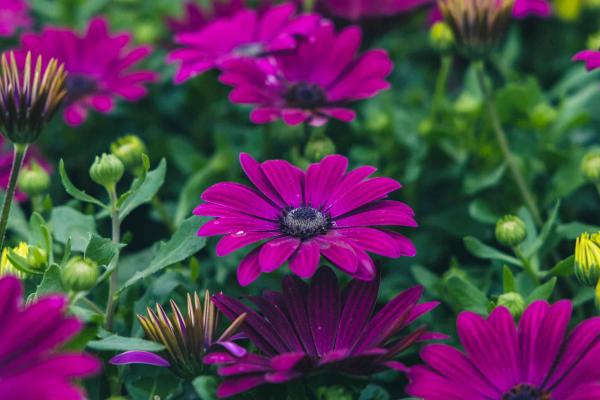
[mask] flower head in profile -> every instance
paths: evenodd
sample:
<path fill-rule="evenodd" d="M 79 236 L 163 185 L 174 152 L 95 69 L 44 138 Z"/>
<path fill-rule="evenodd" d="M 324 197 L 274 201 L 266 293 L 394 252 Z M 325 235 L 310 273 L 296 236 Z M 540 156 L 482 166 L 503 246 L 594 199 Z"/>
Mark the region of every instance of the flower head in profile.
<path fill-rule="evenodd" d="M 211 22 L 216 19 L 232 16 L 239 11 L 245 9 L 244 0 L 213 0 L 210 5 L 210 8 L 204 9 L 195 1 L 189 0 L 184 4 L 184 14 L 181 19 L 170 17 L 166 19 L 167 26 L 173 34 L 177 34 L 195 32 L 203 28 Z"/>
<path fill-rule="evenodd" d="M 427 365 L 412 367 L 410 373 L 411 382 L 407 389 L 409 395 L 427 400 L 524 400 L 579 400 L 600 398 L 600 318 L 593 318 L 580 323 L 571 333 L 567 332 L 571 316 L 572 306 L 569 301 L 560 301 L 552 305 L 542 301 L 538 301 L 531 304 L 524 312 L 517 327 L 508 309 L 504 307 L 497 307 L 486 320 L 473 312 L 462 312 L 457 319 L 458 334 L 464 351 L 445 345 L 429 345 L 422 350 L 421 357 Z"/>
<path fill-rule="evenodd" d="M 45 59 L 53 57 L 63 63 L 68 74 L 66 85 L 67 90 L 66 107 L 63 114 L 66 122 L 73 127 L 84 123 L 90 109 L 103 113 L 107 113 L 113 110 L 115 96 L 130 101 L 137 101 L 147 94 L 146 84 L 157 79 L 157 73 L 151 71 L 134 69 L 135 65 L 146 57 L 151 51 L 149 46 L 130 47 L 131 33 L 110 34 L 105 18 L 95 18 L 90 21 L 85 33 L 81 34 L 70 29 L 50 27 L 46 28 L 40 33 L 28 33 L 21 36 L 21 52 L 31 52 L 34 56 L 41 55 Z"/>
<path fill-rule="evenodd" d="M 178 71 L 175 76 L 175 82 L 180 83 L 195 76 L 214 68 L 219 68 L 225 63 L 231 60 L 250 58 L 259 58 L 273 53 L 292 50 L 296 47 L 297 38 L 308 35 L 314 28 L 321 18 L 317 15 L 311 14 L 304 14 L 296 16 L 296 7 L 288 2 L 280 5 L 271 7 L 262 12 L 250 9 L 244 9 L 229 18 L 219 18 L 201 30 L 177 35 L 176 43 L 182 47 L 175 50 L 168 55 L 168 62 L 179 63 Z"/>
<path fill-rule="evenodd" d="M 385 17 L 391 16 L 412 11 L 422 6 L 435 3 L 435 0 L 317 0 L 316 2 L 318 9 L 334 16 L 354 21 L 370 18 Z"/>
<path fill-rule="evenodd" d="M 202 195 L 204 202 L 195 209 L 195 215 L 215 217 L 199 229 L 199 236 L 212 236 L 223 235 L 216 248 L 217 255 L 224 256 L 246 246 L 259 243 L 240 263 L 237 274 L 240 285 L 249 285 L 262 273 L 273 272 L 287 261 L 292 272 L 303 278 L 311 277 L 318 268 L 321 255 L 347 274 L 359 279 L 373 280 L 377 273 L 369 252 L 393 258 L 415 255 L 415 247 L 406 237 L 392 230 L 373 227 L 416 226 L 412 208 L 401 202 L 387 199 L 390 193 L 402 187 L 397 181 L 386 177 L 369 177 L 377 170 L 369 166 L 363 166 L 348 172 L 348 159 L 339 155 L 326 156 L 321 162 L 310 165 L 305 172 L 283 160 L 271 160 L 259 163 L 246 153 L 239 156 L 242 168 L 256 189 L 234 182 L 219 183 L 207 189 Z"/>
<path fill-rule="evenodd" d="M 2 132 L 12 143 L 23 144 L 30 144 L 37 140 L 44 127 L 53 117 L 65 98 L 66 94 L 65 86 L 66 74 L 63 64 L 59 64 L 57 59 L 39 55 L 34 58 L 31 53 L 27 52 L 22 61 L 18 63 L 14 52 L 10 52 L 8 56 L 4 53 L 1 58 L 0 87 L 0 128 Z"/>
<path fill-rule="evenodd" d="M 591 235 L 587 233 L 584 233 L 577 238 L 575 250 L 575 273 L 578 279 L 582 284 L 593 287 L 598 284 L 600 277 L 600 232 Z"/>
<path fill-rule="evenodd" d="M 191 379 L 200 375 L 204 369 L 202 360 L 207 351 L 218 346 L 237 356 L 243 357 L 247 352 L 234 342 L 234 335 L 244 320 L 245 315 L 239 315 L 221 335 L 217 337 L 217 331 L 219 319 L 217 311 L 210 297 L 210 293 L 206 291 L 203 305 L 197 293 L 187 295 L 187 313 L 183 314 L 180 309 L 174 301 L 170 302 L 172 313 L 170 318 L 161 305 L 156 304 L 156 313 L 148 307 L 146 316 L 138 315 L 139 322 L 149 339 L 164 346 L 165 350 L 160 355 L 151 352 L 132 350 L 113 357 L 110 361 L 114 365 L 143 364 L 169 368 L 176 374 L 185 379 Z"/>
<path fill-rule="evenodd" d="M 26 0 L 0 0 L 0 37 L 12 37 L 18 30 L 31 28 L 32 23 L 29 7 Z"/>
<path fill-rule="evenodd" d="M 355 376 L 369 375 L 389 368 L 407 373 L 408 367 L 396 360 L 397 356 L 417 342 L 434 339 L 442 339 L 446 336 L 426 331 L 427 327 L 423 325 L 411 331 L 405 329 L 417 319 L 437 306 L 436 302 L 418 304 L 423 288 L 417 287 L 404 291 L 373 315 L 379 287 L 379 279 L 368 282 L 354 280 L 342 291 L 332 270 L 328 268 L 321 268 L 308 285 L 292 274 L 283 279 L 283 292 L 267 291 L 261 296 L 252 296 L 247 298 L 260 310 L 260 314 L 236 299 L 220 294 L 214 296 L 215 305 L 229 318 L 233 319 L 244 313 L 248 316 L 240 328 L 260 351 L 259 355 L 251 353 L 241 357 L 228 353 L 213 353 L 204 358 L 206 363 L 222 365 L 217 372 L 226 379 L 216 393 L 221 397 L 228 397 L 267 383 L 279 384 L 314 373 L 327 371 Z"/>
<path fill-rule="evenodd" d="M 308 39 L 300 42 L 296 51 L 278 54 L 270 58 L 259 60 L 243 60 L 227 64 L 219 80 L 233 87 L 230 97 L 231 102 L 242 104 L 251 104 L 255 106 L 250 117 L 253 122 L 259 124 L 268 123 L 281 118 L 288 125 L 295 125 L 305 122 L 316 126 L 325 124 L 330 117 L 346 122 L 352 121 L 356 116 L 354 111 L 348 108 L 349 103 L 374 96 L 381 91 L 391 86 L 386 79 L 393 69 L 393 63 L 385 50 L 369 50 L 359 55 L 358 51 L 361 43 L 361 30 L 357 27 L 350 27 L 337 34 L 332 24 L 321 24 Z"/>
<path fill-rule="evenodd" d="M 507 29 L 512 17 L 515 0 L 438 0 L 438 4 L 445 20 L 452 28 L 459 48 L 466 56 L 476 59 L 485 58 L 503 36 Z"/>
<path fill-rule="evenodd" d="M 23 291 L 20 281 L 15 277 L 0 278 L 0 318 L 1 322 L 0 337 L 0 399 L 71 400 L 83 400 L 85 397 L 80 388 L 73 384 L 72 380 L 96 374 L 101 368 L 100 362 L 87 354 L 79 353 L 64 353 L 56 350 L 80 331 L 82 324 L 76 319 L 65 315 L 67 300 L 65 296 L 54 295 L 42 297 L 27 305 L 23 306 Z"/>

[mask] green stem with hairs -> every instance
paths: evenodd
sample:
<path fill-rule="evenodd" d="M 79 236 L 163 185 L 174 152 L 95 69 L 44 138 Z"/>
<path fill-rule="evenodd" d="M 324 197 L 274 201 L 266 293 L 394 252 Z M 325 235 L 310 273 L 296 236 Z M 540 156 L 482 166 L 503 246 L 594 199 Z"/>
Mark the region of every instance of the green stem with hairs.
<path fill-rule="evenodd" d="M 110 275 L 109 284 L 109 291 L 105 315 L 105 326 L 107 330 L 111 331 L 113 326 L 113 322 L 118 300 L 117 296 L 118 288 L 118 260 L 119 254 L 114 255 L 117 259 L 113 260 L 115 267 Z M 115 187 L 107 188 L 109 196 L 111 210 L 112 242 L 116 244 L 120 243 L 120 219 L 118 214 L 117 199 L 118 201 Z"/>
<path fill-rule="evenodd" d="M 0 250 L 4 248 L 4 244 L 10 211 L 16 188 L 18 178 L 28 148 L 28 144 L 20 144 L 14 143 L 14 155 L 9 180 L 0 216 Z"/>
<path fill-rule="evenodd" d="M 539 227 L 543 223 L 540 211 L 533 195 L 529 188 L 523 175 L 511 150 L 507 136 L 502 126 L 496 107 L 494 98 L 493 89 L 487 85 L 484 63 L 480 61 L 474 64 L 481 89 L 484 95 L 487 110 L 492 123 L 492 127 L 497 141 L 506 163 L 524 202 L 529 209 L 535 222 Z"/>

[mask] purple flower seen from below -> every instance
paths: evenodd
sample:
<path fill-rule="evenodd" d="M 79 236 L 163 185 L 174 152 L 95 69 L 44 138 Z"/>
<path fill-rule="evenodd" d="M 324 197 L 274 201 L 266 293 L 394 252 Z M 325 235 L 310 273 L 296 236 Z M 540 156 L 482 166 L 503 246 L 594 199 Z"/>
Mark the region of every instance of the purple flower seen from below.
<path fill-rule="evenodd" d="M 215 19 L 232 16 L 239 11 L 245 9 L 244 0 L 215 0 L 211 2 L 211 7 L 207 9 L 203 9 L 197 2 L 192 0 L 185 3 L 184 8 L 184 14 L 181 19 L 167 16 L 166 23 L 171 32 L 174 34 L 188 33 L 197 31 L 203 28 Z"/>
<path fill-rule="evenodd" d="M 316 4 L 319 9 L 334 16 L 354 21 L 370 18 L 385 17 L 391 16 L 412 11 L 422 6 L 434 4 L 436 0 L 317 0 Z"/>
<path fill-rule="evenodd" d="M 271 7 L 261 12 L 250 9 L 244 9 L 229 18 L 220 18 L 198 31 L 183 33 L 176 36 L 176 43 L 182 47 L 169 53 L 167 62 L 179 63 L 178 71 L 175 76 L 175 82 L 180 83 L 214 68 L 219 68 L 225 63 L 234 59 L 259 58 L 272 53 L 291 50 L 296 47 L 297 38 L 309 34 L 320 20 L 320 16 L 313 14 L 304 14 L 296 16 L 296 7 L 288 2 L 280 5 Z"/>
<path fill-rule="evenodd" d="M 20 49 L 23 54 L 29 51 L 36 57 L 41 54 L 45 60 L 55 58 L 64 65 L 68 74 L 66 82 L 67 95 L 64 118 L 69 125 L 78 126 L 84 122 L 90 109 L 103 113 L 107 113 L 113 110 L 115 96 L 130 101 L 136 101 L 147 94 L 146 84 L 159 78 L 156 72 L 145 70 L 133 70 L 134 66 L 150 54 L 151 50 L 149 46 L 129 47 L 132 38 L 130 33 L 119 33 L 114 35 L 109 32 L 106 20 L 102 18 L 94 18 L 89 23 L 86 32 L 82 35 L 70 29 L 49 27 L 44 29 L 41 33 L 27 33 L 22 36 Z"/>
<path fill-rule="evenodd" d="M 81 330 L 82 324 L 76 319 L 65 315 L 67 300 L 66 296 L 54 295 L 42 297 L 27 305 L 23 306 L 23 290 L 20 281 L 14 277 L 0 278 L 0 399 L 73 400 L 83 400 L 85 396 L 81 389 L 73 384 L 72 380 L 96 374 L 102 366 L 99 361 L 85 353 L 68 353 L 58 352 L 57 348 L 64 344 Z"/>
<path fill-rule="evenodd" d="M 347 173 L 348 159 L 339 155 L 326 156 L 321 162 L 310 165 L 305 172 L 283 160 L 271 160 L 259 163 L 246 153 L 239 156 L 242 168 L 256 189 L 234 182 L 217 183 L 202 193 L 203 203 L 194 210 L 195 215 L 215 217 L 199 229 L 199 236 L 223 236 L 216 247 L 217 256 L 225 256 L 245 246 L 260 243 L 240 263 L 237 273 L 239 283 L 245 287 L 257 279 L 261 273 L 273 272 L 287 261 L 292 272 L 303 278 L 310 278 L 317 269 L 322 255 L 338 268 L 353 277 L 364 280 L 373 280 L 377 270 L 367 251 L 392 258 L 415 255 L 415 249 L 411 241 L 401 234 L 388 229 L 372 228 L 376 226 L 416 226 L 413 210 L 404 203 L 386 198 L 401 187 L 400 183 L 388 177 L 370 177 L 377 169 L 365 165 Z"/>
<path fill-rule="evenodd" d="M 592 318 L 581 323 L 571 332 L 567 334 L 572 308 L 570 301 L 560 301 L 552 305 L 542 301 L 538 301 L 531 304 L 523 314 L 517 327 L 508 309 L 504 307 L 497 307 L 486 320 L 473 312 L 464 312 L 459 315 L 457 322 L 458 333 L 464 352 L 447 345 L 431 345 L 424 348 L 420 354 L 426 365 L 411 368 L 410 376 L 411 382 L 406 391 L 412 396 L 429 400 L 589 400 L 600 399 L 600 318 Z"/>
<path fill-rule="evenodd" d="M 27 29 L 31 27 L 32 21 L 28 4 L 25 0 L 0 0 L 0 37 L 12 37 L 19 29 Z"/>
<path fill-rule="evenodd" d="M 249 300 L 260 310 L 260 314 L 233 298 L 220 294 L 214 296 L 214 303 L 231 320 L 245 313 L 247 317 L 240 328 L 260 351 L 260 354 L 249 353 L 245 356 L 239 357 L 227 352 L 213 353 L 205 357 L 205 363 L 220 365 L 219 374 L 226 378 L 217 391 L 218 397 L 228 397 L 267 383 L 278 384 L 302 377 L 312 373 L 325 371 L 356 376 L 368 375 L 389 368 L 404 372 L 408 371 L 408 367 L 394 358 L 417 342 L 434 339 L 444 339 L 445 335 L 429 332 L 424 325 L 410 331 L 404 330 L 417 319 L 437 306 L 437 302 L 418 303 L 422 294 L 422 287 L 417 287 L 404 291 L 373 315 L 379 287 L 379 278 L 369 282 L 354 280 L 341 292 L 335 273 L 329 268 L 320 268 L 309 286 L 293 274 L 283 279 L 283 292 L 267 291 L 261 296 L 248 296 Z"/>
<path fill-rule="evenodd" d="M 381 91 L 391 86 L 386 79 L 392 70 L 393 64 L 385 50 L 370 50 L 358 55 L 361 39 L 361 30 L 357 27 L 350 27 L 337 34 L 334 25 L 327 23 L 319 26 L 309 38 L 300 42 L 296 51 L 278 54 L 266 59 L 258 60 L 243 60 L 226 64 L 220 81 L 233 87 L 229 99 L 234 103 L 255 105 L 250 117 L 253 122 L 259 124 L 269 123 L 281 118 L 286 124 L 295 125 L 305 122 L 317 126 L 325 124 L 330 117 L 346 122 L 352 121 L 356 116 L 354 111 L 348 108 L 348 103 L 374 96 Z"/>

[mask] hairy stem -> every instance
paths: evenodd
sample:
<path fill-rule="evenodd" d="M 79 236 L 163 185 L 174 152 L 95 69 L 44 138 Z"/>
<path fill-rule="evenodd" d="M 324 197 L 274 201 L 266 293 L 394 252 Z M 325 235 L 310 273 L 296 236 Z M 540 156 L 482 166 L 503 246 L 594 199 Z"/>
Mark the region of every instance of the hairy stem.
<path fill-rule="evenodd" d="M 0 250 L 4 248 L 4 244 L 10 211 L 16 188 L 18 178 L 28 147 L 26 144 L 18 144 L 14 143 L 14 155 L 9 180 L 0 217 Z"/>
<path fill-rule="evenodd" d="M 119 254 L 114 255 L 117 259 L 113 260 L 115 267 L 112 272 L 109 281 L 109 291 L 105 316 L 106 316 L 105 325 L 107 330 L 112 330 L 115 311 L 117 306 L 118 298 L 115 297 L 118 290 L 118 260 Z M 115 188 L 114 187 L 108 190 L 110 202 L 111 210 L 112 238 L 112 242 L 116 244 L 120 243 L 120 222 L 117 205 L 117 197 Z"/>
<path fill-rule="evenodd" d="M 483 62 L 478 62 L 475 65 L 478 78 L 481 89 L 484 95 L 487 110 L 492 123 L 493 130 L 497 141 L 508 167 L 524 202 L 532 214 L 534 220 L 538 226 L 542 224 L 541 214 L 534 197 L 528 186 L 524 177 L 510 148 L 509 142 L 500 120 L 495 104 L 493 90 L 487 85 L 485 69 Z"/>

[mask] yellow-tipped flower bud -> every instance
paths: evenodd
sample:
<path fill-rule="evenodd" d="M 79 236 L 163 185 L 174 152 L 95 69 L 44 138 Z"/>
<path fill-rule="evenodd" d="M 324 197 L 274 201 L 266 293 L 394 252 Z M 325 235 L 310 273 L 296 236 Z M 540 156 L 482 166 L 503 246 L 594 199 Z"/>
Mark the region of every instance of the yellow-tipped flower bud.
<path fill-rule="evenodd" d="M 429 32 L 429 40 L 432 47 L 436 50 L 440 52 L 447 52 L 454 46 L 455 42 L 454 35 L 451 28 L 447 23 L 442 21 L 437 21 L 431 28 Z"/>
<path fill-rule="evenodd" d="M 522 296 L 518 293 L 514 292 L 507 292 L 498 297 L 497 306 L 503 306 L 507 308 L 510 312 L 513 317 L 517 318 L 521 316 L 524 311 L 526 307 L 526 303 Z"/>
<path fill-rule="evenodd" d="M 600 232 L 591 235 L 586 232 L 577 238 L 575 249 L 575 274 L 581 284 L 586 286 L 595 287 L 600 279 Z"/>
<path fill-rule="evenodd" d="M 581 171 L 585 179 L 590 182 L 596 184 L 600 184 L 600 150 L 592 150 L 592 151 L 585 155 L 581 163 Z"/>
<path fill-rule="evenodd" d="M 143 141 L 137 135 L 128 135 L 118 139 L 110 145 L 111 153 L 121 160 L 127 170 L 131 172 L 135 175 L 138 175 L 141 171 L 143 164 L 142 155 L 146 153 L 146 147 Z"/>
<path fill-rule="evenodd" d="M 20 191 L 31 197 L 45 194 L 47 192 L 50 185 L 50 176 L 46 170 L 34 161 L 30 166 L 24 167 L 20 172 L 17 184 Z"/>
<path fill-rule="evenodd" d="M 526 238 L 527 234 L 524 222 L 516 216 L 512 215 L 506 215 L 499 220 L 496 225 L 495 234 L 497 241 L 504 246 L 513 247 L 522 243 Z"/>
<path fill-rule="evenodd" d="M 89 171 L 90 176 L 93 181 L 105 187 L 110 190 L 119 182 L 123 175 L 125 167 L 122 161 L 113 154 L 102 154 L 101 158 L 97 156 Z"/>
<path fill-rule="evenodd" d="M 29 270 L 36 270 L 43 271 L 45 266 L 47 265 L 47 254 L 44 250 L 34 246 L 29 246 L 26 242 L 21 242 L 19 245 L 11 249 L 6 247 L 3 250 L 0 259 L 0 276 L 11 275 L 24 279 L 29 275 L 21 269 L 17 268 L 9 259 L 9 252 L 12 252 L 23 259 L 26 266 Z"/>
<path fill-rule="evenodd" d="M 75 257 L 69 260 L 61 272 L 61 279 L 65 287 L 70 290 L 77 292 L 89 290 L 95 286 L 99 273 L 98 265 L 93 261 L 89 259 L 81 257 Z"/>

